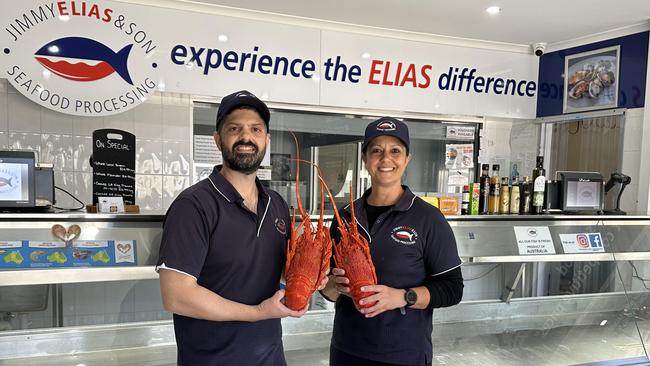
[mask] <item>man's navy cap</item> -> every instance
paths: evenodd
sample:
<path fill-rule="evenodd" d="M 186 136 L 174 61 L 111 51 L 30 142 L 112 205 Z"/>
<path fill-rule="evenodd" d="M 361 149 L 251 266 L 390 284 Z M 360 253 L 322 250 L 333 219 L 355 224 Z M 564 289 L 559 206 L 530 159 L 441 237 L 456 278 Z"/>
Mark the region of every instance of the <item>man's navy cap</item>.
<path fill-rule="evenodd" d="M 269 131 L 270 112 L 266 104 L 259 99 L 253 94 L 246 90 L 242 90 L 225 96 L 222 100 L 217 113 L 216 124 L 217 130 L 219 130 L 220 125 L 228 114 L 239 107 L 244 106 L 249 106 L 256 110 L 265 123 L 267 131 Z"/>
<path fill-rule="evenodd" d="M 410 147 L 409 133 L 407 125 L 403 122 L 391 117 L 382 117 L 366 126 L 364 141 L 362 147 L 362 151 L 365 152 L 370 141 L 376 137 L 383 135 L 389 135 L 398 138 L 405 146 L 408 154 Z"/>

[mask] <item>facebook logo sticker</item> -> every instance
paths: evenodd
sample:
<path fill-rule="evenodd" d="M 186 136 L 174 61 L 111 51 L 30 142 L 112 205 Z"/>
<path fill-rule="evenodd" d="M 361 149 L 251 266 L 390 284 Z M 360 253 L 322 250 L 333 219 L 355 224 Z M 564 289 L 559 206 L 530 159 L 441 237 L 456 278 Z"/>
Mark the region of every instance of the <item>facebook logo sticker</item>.
<path fill-rule="evenodd" d="M 588 234 L 589 238 L 589 242 L 591 247 L 594 248 L 603 248 L 602 238 L 600 233 L 591 233 L 593 234 Z"/>

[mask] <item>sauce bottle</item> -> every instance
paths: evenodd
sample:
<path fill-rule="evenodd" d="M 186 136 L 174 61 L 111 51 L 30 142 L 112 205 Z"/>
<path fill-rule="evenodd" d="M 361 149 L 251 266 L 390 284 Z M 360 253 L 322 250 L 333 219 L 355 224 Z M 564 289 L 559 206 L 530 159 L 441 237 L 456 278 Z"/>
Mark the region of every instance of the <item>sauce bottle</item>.
<path fill-rule="evenodd" d="M 501 180 L 500 202 L 499 209 L 499 214 L 508 214 L 510 210 L 510 199 L 509 178 L 504 176 Z"/>
<path fill-rule="evenodd" d="M 513 181 L 511 192 L 510 201 L 510 206 L 509 210 L 510 214 L 514 214 L 515 215 L 519 214 L 520 206 L 520 186 L 518 182 L 517 181 Z"/>
<path fill-rule="evenodd" d="M 543 156 L 537 156 L 537 165 L 533 172 L 533 179 L 532 183 L 533 187 L 532 206 L 531 212 L 535 214 L 542 214 L 544 209 L 544 200 L 546 184 L 545 171 L 543 167 Z"/>
<path fill-rule="evenodd" d="M 524 176 L 523 180 L 520 186 L 520 207 L 519 214 L 530 214 L 531 192 L 531 187 L 530 182 L 528 176 Z"/>
<path fill-rule="evenodd" d="M 489 186 L 490 186 L 489 181 L 489 164 L 482 164 L 482 172 L 479 180 L 480 186 L 479 209 L 479 215 L 488 214 L 488 208 Z"/>
<path fill-rule="evenodd" d="M 492 177 L 490 177 L 489 190 L 489 202 L 488 207 L 489 214 L 499 214 L 500 192 L 500 178 L 499 173 L 500 167 L 497 163 L 492 166 Z"/>
<path fill-rule="evenodd" d="M 464 185 L 463 188 L 462 196 L 461 211 L 461 215 L 469 215 L 470 213 L 469 205 L 470 203 L 470 198 L 469 185 Z"/>

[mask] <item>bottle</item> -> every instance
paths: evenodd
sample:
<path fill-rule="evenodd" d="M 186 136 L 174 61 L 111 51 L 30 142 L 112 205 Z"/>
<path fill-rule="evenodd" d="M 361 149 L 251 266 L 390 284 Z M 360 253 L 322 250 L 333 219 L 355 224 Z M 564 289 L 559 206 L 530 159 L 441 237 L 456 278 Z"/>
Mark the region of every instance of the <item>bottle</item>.
<path fill-rule="evenodd" d="M 542 214 L 544 210 L 544 200 L 546 184 L 545 171 L 543 167 L 543 156 L 537 156 L 537 165 L 533 172 L 533 179 L 532 183 L 533 187 L 532 206 L 531 212 L 535 214 Z"/>
<path fill-rule="evenodd" d="M 515 214 L 515 215 L 519 214 L 520 204 L 520 187 L 517 181 L 515 180 L 512 185 L 510 200 L 510 214 Z"/>
<path fill-rule="evenodd" d="M 461 211 L 461 215 L 469 215 L 470 213 L 469 205 L 470 203 L 470 196 L 469 185 L 464 185 L 463 188 L 462 196 Z"/>
<path fill-rule="evenodd" d="M 509 178 L 504 176 L 501 180 L 500 202 L 499 213 L 502 214 L 508 214 L 510 210 L 510 199 Z"/>
<path fill-rule="evenodd" d="M 479 209 L 479 215 L 488 214 L 488 208 L 489 186 L 489 164 L 482 164 L 482 172 L 479 180 L 480 186 Z"/>
<path fill-rule="evenodd" d="M 531 189 L 529 180 L 529 176 L 524 176 L 523 180 L 520 185 L 520 207 L 519 214 L 529 214 L 530 212 L 531 193 Z"/>
<path fill-rule="evenodd" d="M 500 167 L 498 164 L 494 164 L 492 167 L 493 172 L 491 173 L 493 174 L 490 178 L 488 208 L 489 214 L 499 214 L 500 192 L 500 178 L 499 173 Z"/>

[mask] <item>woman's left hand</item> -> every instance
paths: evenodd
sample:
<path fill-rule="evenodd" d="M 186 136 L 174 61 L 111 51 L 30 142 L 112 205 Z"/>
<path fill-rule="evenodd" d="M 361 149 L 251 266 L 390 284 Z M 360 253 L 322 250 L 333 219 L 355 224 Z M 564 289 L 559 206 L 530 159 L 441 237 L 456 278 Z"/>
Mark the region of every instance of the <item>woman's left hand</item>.
<path fill-rule="evenodd" d="M 365 315 L 366 318 L 374 317 L 386 311 L 395 309 L 406 306 L 406 302 L 404 298 L 404 290 L 392 288 L 384 285 L 368 285 L 361 288 L 361 291 L 366 292 L 375 293 L 360 300 L 360 305 L 375 303 L 373 306 L 366 308 L 359 308 L 360 312 Z"/>

